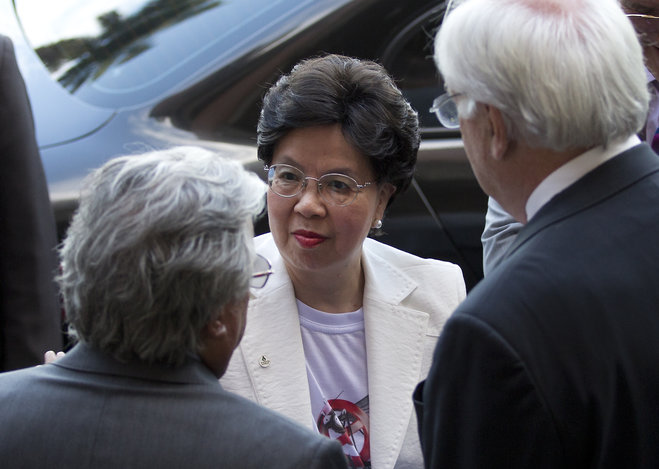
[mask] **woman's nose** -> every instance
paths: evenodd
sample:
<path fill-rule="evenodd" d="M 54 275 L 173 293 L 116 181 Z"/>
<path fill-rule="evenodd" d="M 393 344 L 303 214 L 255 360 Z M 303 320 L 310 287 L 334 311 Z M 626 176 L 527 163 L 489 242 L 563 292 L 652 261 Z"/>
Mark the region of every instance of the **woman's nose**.
<path fill-rule="evenodd" d="M 295 211 L 306 217 L 319 216 L 324 216 L 327 210 L 325 203 L 320 194 L 318 183 L 318 181 L 312 178 L 307 178 L 306 183 L 298 197 L 298 199 L 295 205 Z"/>

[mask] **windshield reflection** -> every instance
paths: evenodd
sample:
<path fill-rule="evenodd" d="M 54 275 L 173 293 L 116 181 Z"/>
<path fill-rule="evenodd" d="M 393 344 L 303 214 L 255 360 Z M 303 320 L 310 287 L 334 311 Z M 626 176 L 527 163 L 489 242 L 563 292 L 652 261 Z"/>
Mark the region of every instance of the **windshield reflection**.
<path fill-rule="evenodd" d="M 61 85 L 72 93 L 76 92 L 85 82 L 97 80 L 116 64 L 124 64 L 154 47 L 152 38 L 156 33 L 223 4 L 222 0 L 150 0 L 134 13 L 124 16 L 115 9 L 99 15 L 96 19 L 102 32 L 96 36 L 65 38 L 50 44 L 39 46 L 35 49 L 40 58 Z"/>

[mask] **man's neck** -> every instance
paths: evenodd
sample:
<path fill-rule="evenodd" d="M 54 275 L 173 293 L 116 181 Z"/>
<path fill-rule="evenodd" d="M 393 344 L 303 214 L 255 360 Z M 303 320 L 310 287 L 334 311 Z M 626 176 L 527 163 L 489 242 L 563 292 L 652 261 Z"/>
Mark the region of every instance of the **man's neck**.
<path fill-rule="evenodd" d="M 608 160 L 640 143 L 638 136 L 632 135 L 611 142 L 606 146 L 596 146 L 569 159 L 546 176 L 535 188 L 529 196 L 525 205 L 525 214 L 528 222 L 540 209 L 556 195 Z"/>
<path fill-rule="evenodd" d="M 534 148 L 518 142 L 515 151 L 504 164 L 508 164 L 509 168 L 505 173 L 508 177 L 501 184 L 498 193 L 494 197 L 513 217 L 522 223 L 527 223 L 526 203 L 531 195 L 541 182 L 557 169 L 589 149 L 585 148 L 572 149 L 560 152 L 545 148 Z"/>

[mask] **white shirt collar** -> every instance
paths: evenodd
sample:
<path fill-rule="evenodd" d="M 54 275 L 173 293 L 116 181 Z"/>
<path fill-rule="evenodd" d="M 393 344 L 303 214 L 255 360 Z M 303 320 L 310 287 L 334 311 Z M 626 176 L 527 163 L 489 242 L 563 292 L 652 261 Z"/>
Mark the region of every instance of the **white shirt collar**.
<path fill-rule="evenodd" d="M 554 171 L 541 182 L 533 191 L 527 201 L 526 208 L 527 222 L 548 202 L 556 195 L 571 185 L 586 174 L 615 156 L 642 142 L 635 134 L 627 138 L 610 143 L 607 147 L 597 146 L 574 158 Z"/>

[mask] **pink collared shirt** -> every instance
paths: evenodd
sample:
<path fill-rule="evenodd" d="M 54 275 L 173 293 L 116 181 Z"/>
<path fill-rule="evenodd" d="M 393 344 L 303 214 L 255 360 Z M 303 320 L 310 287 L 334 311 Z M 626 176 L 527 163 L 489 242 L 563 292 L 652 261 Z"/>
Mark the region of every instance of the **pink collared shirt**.
<path fill-rule="evenodd" d="M 649 110 L 645 130 L 645 139 L 648 144 L 652 145 L 655 134 L 659 125 L 659 90 L 655 78 L 647 68 L 646 69 L 647 83 L 653 85 L 649 87 L 651 93 L 651 97 L 649 105 Z"/>

